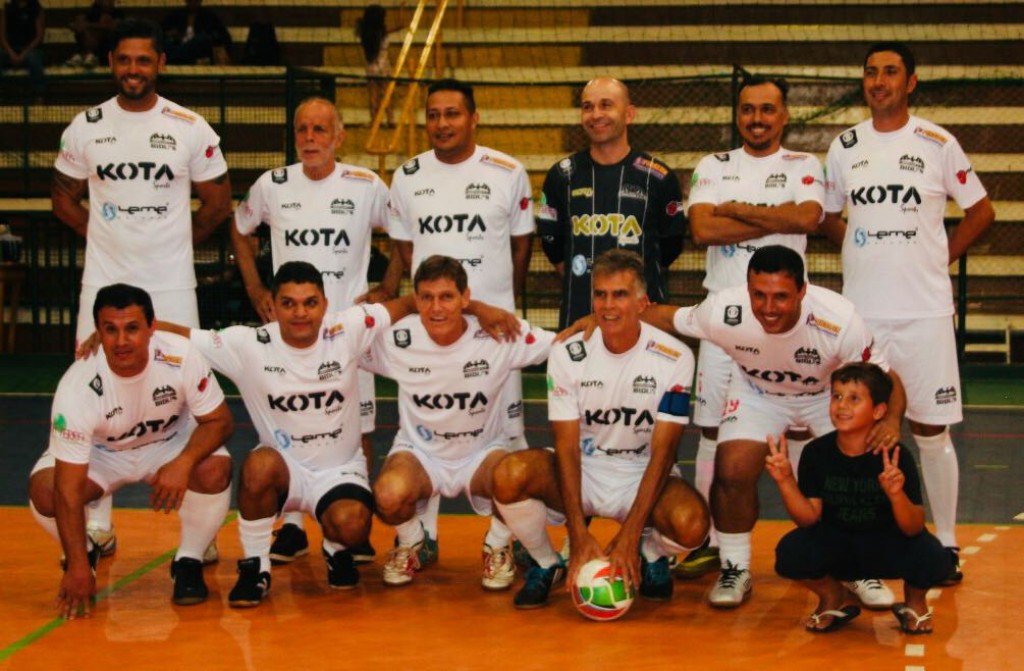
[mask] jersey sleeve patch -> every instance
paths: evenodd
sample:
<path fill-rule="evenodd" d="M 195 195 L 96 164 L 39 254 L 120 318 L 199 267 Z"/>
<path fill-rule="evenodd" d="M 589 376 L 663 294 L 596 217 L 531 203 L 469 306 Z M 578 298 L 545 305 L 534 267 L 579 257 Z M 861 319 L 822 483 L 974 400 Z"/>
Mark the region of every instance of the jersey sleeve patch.
<path fill-rule="evenodd" d="M 517 165 L 511 161 L 488 154 L 483 154 L 480 159 L 481 163 L 493 165 L 500 167 L 508 171 L 514 171 L 517 167 Z"/>
<path fill-rule="evenodd" d="M 842 133 L 839 139 L 844 148 L 851 148 L 856 145 L 858 141 L 857 134 L 855 129 L 851 129 Z"/>
<path fill-rule="evenodd" d="M 672 361 L 676 361 L 681 357 L 681 352 L 655 340 L 650 340 L 647 344 L 646 351 Z"/>
<path fill-rule="evenodd" d="M 948 138 L 942 134 L 923 127 L 917 126 L 914 131 L 915 135 L 924 139 L 932 142 L 940 146 L 944 146 L 948 142 Z"/>
<path fill-rule="evenodd" d="M 278 184 L 282 184 L 288 182 L 288 173 L 286 168 L 278 168 L 271 171 L 271 179 L 273 183 Z"/>
<path fill-rule="evenodd" d="M 675 417 L 688 417 L 690 408 L 690 393 L 686 388 L 680 385 L 675 385 L 666 392 L 662 397 L 659 403 L 658 412 L 662 414 L 666 414 Z"/>
<path fill-rule="evenodd" d="M 584 360 L 586 358 L 587 354 L 583 340 L 577 340 L 566 343 L 566 348 L 571 360 L 576 362 Z"/>
<path fill-rule="evenodd" d="M 840 326 L 831 322 L 816 316 L 812 313 L 807 317 L 807 324 L 831 336 L 838 336 L 841 330 Z"/>
<path fill-rule="evenodd" d="M 98 396 L 103 396 L 103 387 L 102 380 L 98 374 L 92 378 L 88 385 L 91 390 Z"/>
<path fill-rule="evenodd" d="M 180 356 L 174 355 L 163 352 L 161 349 L 157 348 L 154 352 L 153 361 L 173 367 L 181 367 L 184 359 Z"/>
<path fill-rule="evenodd" d="M 407 175 L 411 175 L 416 173 L 420 167 L 419 163 L 418 158 L 413 158 L 405 163 L 402 167 L 403 172 Z"/>
<path fill-rule="evenodd" d="M 191 124 L 196 123 L 197 117 L 180 110 L 165 106 L 161 111 L 162 114 Z"/>
<path fill-rule="evenodd" d="M 404 328 L 399 329 L 395 329 L 392 333 L 395 346 L 401 348 L 408 348 L 411 344 L 411 333 L 410 329 Z"/>
<path fill-rule="evenodd" d="M 343 179 L 351 179 L 368 181 L 373 182 L 375 179 L 375 175 L 371 172 L 359 170 L 343 170 L 340 176 Z"/>
<path fill-rule="evenodd" d="M 103 116 L 103 112 L 101 108 L 97 107 L 89 109 L 85 113 L 85 118 L 88 123 L 96 123 L 100 121 Z"/>
<path fill-rule="evenodd" d="M 664 179 L 668 173 L 668 168 L 653 160 L 639 155 L 633 162 L 634 167 L 642 171 L 646 171 L 659 180 Z"/>

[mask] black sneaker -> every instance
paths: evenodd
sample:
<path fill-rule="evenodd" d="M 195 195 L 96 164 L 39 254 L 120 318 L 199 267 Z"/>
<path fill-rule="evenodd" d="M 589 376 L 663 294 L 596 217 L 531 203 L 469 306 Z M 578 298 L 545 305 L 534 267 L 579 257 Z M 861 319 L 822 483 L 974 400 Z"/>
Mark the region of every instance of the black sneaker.
<path fill-rule="evenodd" d="M 258 557 L 252 557 L 238 561 L 238 579 L 228 596 L 228 606 L 235 608 L 246 608 L 258 606 L 270 591 L 271 581 L 271 574 L 265 571 L 260 572 L 260 561 Z"/>
<path fill-rule="evenodd" d="M 513 604 L 518 609 L 534 609 L 546 605 L 551 587 L 563 581 L 565 577 L 566 567 L 562 562 L 547 568 L 542 568 L 534 562 L 526 573 L 524 586 L 514 595 Z"/>
<path fill-rule="evenodd" d="M 306 533 L 303 529 L 294 524 L 286 523 L 281 526 L 279 530 L 274 532 L 275 538 L 270 549 L 270 559 L 272 564 L 277 565 L 290 563 L 309 552 L 309 545 Z"/>
<path fill-rule="evenodd" d="M 666 601 L 671 599 L 674 587 L 669 567 L 668 557 L 663 556 L 651 563 L 641 555 L 641 582 L 639 592 L 641 596 L 649 600 Z"/>
<path fill-rule="evenodd" d="M 329 587 L 333 589 L 352 589 L 358 585 L 360 577 L 355 564 L 353 552 L 349 550 L 340 550 L 330 555 L 323 549 L 323 555 L 327 563 L 328 572 L 327 577 Z"/>
<path fill-rule="evenodd" d="M 964 576 L 959 565 L 959 547 L 946 547 L 945 550 L 949 553 L 951 564 L 951 570 L 947 577 L 939 584 L 942 586 L 955 586 L 962 583 Z"/>
<path fill-rule="evenodd" d="M 374 561 L 376 553 L 372 545 L 368 541 L 365 543 L 351 546 L 348 550 L 352 553 L 353 560 L 356 565 L 368 564 Z"/>
<path fill-rule="evenodd" d="M 203 577 L 203 566 L 201 561 L 193 558 L 184 557 L 171 563 L 171 574 L 173 582 L 173 593 L 172 600 L 174 604 L 183 606 L 200 604 L 206 601 L 208 597 L 208 590 Z"/>

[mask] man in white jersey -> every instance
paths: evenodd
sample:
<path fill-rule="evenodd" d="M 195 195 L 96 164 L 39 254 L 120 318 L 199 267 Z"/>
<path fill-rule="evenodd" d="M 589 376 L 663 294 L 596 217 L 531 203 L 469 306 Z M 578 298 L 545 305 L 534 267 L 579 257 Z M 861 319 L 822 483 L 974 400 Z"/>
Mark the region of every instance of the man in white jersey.
<path fill-rule="evenodd" d="M 922 477 L 929 497 L 937 537 L 949 550 L 955 566 L 945 584 L 958 584 L 962 579 L 955 531 L 959 473 L 957 459 L 948 426 L 962 421 L 961 393 L 953 323 L 954 306 L 948 268 L 985 232 L 995 218 L 993 207 L 978 177 L 956 139 L 943 128 L 909 113 L 909 96 L 917 86 L 914 56 L 903 43 L 883 43 L 870 46 L 864 61 L 863 90 L 872 117 L 846 131 L 833 141 L 828 152 L 825 233 L 842 248 L 843 294 L 852 301 L 905 381 L 908 401 L 907 416 L 920 456 Z M 943 221 L 948 197 L 966 212 L 949 239 Z M 841 218 L 845 205 L 848 221 Z"/>
<path fill-rule="evenodd" d="M 335 156 L 345 139 L 345 131 L 335 105 L 325 98 L 308 98 L 296 108 L 294 121 L 296 150 L 301 163 L 265 172 L 255 183 L 237 209 L 231 234 L 236 260 L 252 305 L 264 323 L 274 320 L 272 294 L 264 285 L 256 266 L 257 230 L 262 222 L 270 228 L 273 269 L 290 260 L 309 261 L 323 273 L 325 294 L 334 311 L 352 306 L 367 293 L 372 229 L 387 230 L 387 187 L 373 171 L 336 161 Z M 289 512 L 276 535 L 270 558 L 276 563 L 288 563 L 309 551 L 301 512 Z M 361 370 L 359 375 L 360 407 L 364 452 L 372 468 L 372 444 L 369 438 L 375 427 L 375 394 L 373 374 Z M 394 269 L 372 298 L 383 301 L 396 295 L 402 266 L 394 262 L 388 269 Z M 372 547 L 354 549 L 357 563 L 372 559 Z"/>
<path fill-rule="evenodd" d="M 145 481 L 152 486 L 151 504 L 155 510 L 179 510 L 182 538 L 171 567 L 174 604 L 191 605 L 205 601 L 208 595 L 202 572 L 203 551 L 213 540 L 227 512 L 230 490 L 231 460 L 223 446 L 233 432 L 233 421 L 217 382 L 200 354 L 183 337 L 153 332 L 154 307 L 146 291 L 123 283 L 100 288 L 93 304 L 94 321 L 102 347 L 101 355 L 75 362 L 63 376 L 54 397 L 49 447 L 33 467 L 29 482 L 30 506 L 38 523 L 63 546 L 65 570 L 57 598 L 60 615 L 68 619 L 90 614 L 90 599 L 96 594 L 95 568 L 101 548 L 86 535 L 85 504 L 130 483 Z"/>
<path fill-rule="evenodd" d="M 611 249 L 594 259 L 592 279 L 594 316 L 600 336 L 586 341 L 579 334 L 553 349 L 548 361 L 549 416 L 555 439 L 555 450 L 528 450 L 511 454 L 495 468 L 494 496 L 499 512 L 533 559 L 524 585 L 513 599 L 514 606 L 525 610 L 546 605 L 551 587 L 565 577 L 565 563 L 551 543 L 545 527 L 550 510 L 557 511 L 551 521 L 565 521 L 572 549 L 568 573 L 570 586 L 581 566 L 593 558 L 607 557 L 613 569 L 648 599 L 669 600 L 674 590 L 667 556 L 702 544 L 709 529 L 707 502 L 684 480 L 675 465 L 676 451 L 689 415 L 690 386 L 694 370 L 694 355 L 684 343 L 640 321 L 640 314 L 650 306 L 641 257 L 633 251 Z M 585 519 L 595 514 L 615 519 L 623 525 L 611 542 L 603 548 L 590 533 Z"/>
<path fill-rule="evenodd" d="M 849 361 L 870 361 L 881 366 L 893 378 L 894 390 L 885 418 L 874 428 L 869 441 L 872 449 L 887 449 L 897 443 L 905 399 L 898 377 L 892 372 L 851 302 L 824 288 L 806 284 L 804 263 L 799 253 L 782 245 L 767 245 L 754 252 L 748 265 L 747 284 L 718 291 L 696 307 L 652 306 L 642 314 L 644 321 L 671 332 L 712 342 L 730 355 L 736 365 L 728 387 L 725 411 L 721 422 L 710 501 L 712 514 L 719 539 L 722 571 L 709 597 L 709 604 L 726 609 L 742 605 L 752 589 L 750 535 L 758 515 L 757 483 L 768 452 L 766 436 L 778 436 L 792 427 L 806 427 L 816 437 L 833 431 L 829 416 L 829 373 Z"/>
<path fill-rule="evenodd" d="M 218 136 L 201 116 L 158 95 L 155 81 L 165 62 L 161 28 L 150 21 L 127 19 L 116 26 L 109 62 L 117 92 L 116 96 L 77 115 L 62 136 L 56 160 L 51 196 L 54 214 L 87 240 L 76 330 L 76 345 L 92 332 L 91 307 L 99 287 L 124 281 L 149 291 L 158 316 L 192 326 L 199 324 L 192 245 L 206 239 L 230 213 L 230 183 Z M 104 554 L 115 551 L 108 497 L 90 512 L 90 531 L 101 543 Z M 199 209 L 191 213 L 190 189 L 194 189 L 200 203 Z M 81 203 L 88 196 L 88 208 Z"/>
<path fill-rule="evenodd" d="M 389 200 L 389 235 L 399 243 L 405 265 L 413 273 L 423 259 L 436 254 L 454 257 L 465 266 L 474 298 L 514 312 L 516 297 L 522 294 L 531 253 L 531 241 L 534 225 L 530 184 L 524 166 L 507 154 L 476 144 L 475 136 L 478 118 L 472 86 L 453 80 L 441 80 L 429 86 L 426 104 L 426 131 L 432 149 L 409 160 L 393 176 Z M 514 373 L 501 403 L 508 416 L 508 431 L 514 446 L 525 447 L 520 374 Z M 437 497 L 422 517 L 428 533 L 427 547 L 430 555 L 436 555 Z"/>
<path fill-rule="evenodd" d="M 750 76 L 741 81 L 736 110 L 736 125 L 743 143 L 739 149 L 703 156 L 692 176 L 687 213 L 695 243 L 708 245 L 704 286 L 710 294 L 745 283 L 748 261 L 756 249 L 767 244 L 781 244 L 805 254 L 807 234 L 816 230 L 822 218 L 824 198 L 824 178 L 820 162 L 813 155 L 784 149 L 780 143 L 788 121 L 786 98 L 789 86 L 785 79 Z M 712 343 L 704 340 L 699 348 L 693 422 L 701 428 L 695 467 L 695 485 L 704 496 L 709 496 L 713 472 L 718 429 L 725 406 L 726 393 L 734 364 L 730 356 Z M 690 579 L 720 568 L 716 535 L 713 528 L 707 548 L 698 549 L 676 567 L 675 574 Z M 791 455 L 798 452 L 799 443 L 790 440 Z"/>
<path fill-rule="evenodd" d="M 512 372 L 546 360 L 554 334 L 522 323 L 525 335 L 512 342 L 494 341 L 474 317 L 464 315 L 471 293 L 464 267 L 453 257 L 436 255 L 423 260 L 414 274 L 414 292 L 419 313 L 394 324 L 389 335 L 376 339 L 361 366 L 398 381 L 399 429 L 392 448 L 373 488 L 379 518 L 396 527 L 397 541 L 383 569 L 383 581 L 392 586 L 408 584 L 423 567 L 421 557 L 427 533 L 416 515 L 417 504 L 437 494 L 452 498 L 464 492 L 476 513 L 491 516 L 491 484 L 494 465 L 508 453 L 509 439 L 506 431 L 505 408 L 499 403 Z M 515 566 L 507 533 L 503 526 L 490 528 L 484 540 L 482 586 L 489 590 L 505 590 L 513 584 Z"/>

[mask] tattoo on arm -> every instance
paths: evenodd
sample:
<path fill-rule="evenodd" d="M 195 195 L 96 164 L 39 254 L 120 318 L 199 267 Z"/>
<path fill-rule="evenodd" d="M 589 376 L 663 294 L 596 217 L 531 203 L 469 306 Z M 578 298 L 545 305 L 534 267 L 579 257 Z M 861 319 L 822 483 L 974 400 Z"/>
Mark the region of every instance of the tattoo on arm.
<path fill-rule="evenodd" d="M 54 191 L 76 203 L 82 200 L 85 196 L 88 186 L 87 181 L 74 178 L 63 173 L 58 170 L 54 170 L 53 183 L 53 187 Z"/>

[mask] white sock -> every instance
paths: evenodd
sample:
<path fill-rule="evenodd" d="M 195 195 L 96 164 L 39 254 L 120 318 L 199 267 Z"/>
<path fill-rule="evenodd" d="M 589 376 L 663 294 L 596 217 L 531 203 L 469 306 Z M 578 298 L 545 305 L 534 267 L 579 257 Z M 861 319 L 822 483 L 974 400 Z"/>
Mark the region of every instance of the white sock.
<path fill-rule="evenodd" d="M 720 546 L 720 557 L 723 567 L 728 560 L 738 569 L 749 569 L 751 561 L 751 533 L 727 533 L 719 531 L 718 536 Z"/>
<path fill-rule="evenodd" d="M 695 474 L 694 483 L 697 490 L 710 505 L 710 492 L 714 475 L 714 465 L 718 439 L 700 436 L 695 461 Z M 718 538 L 712 522 L 709 531 L 709 547 L 719 547 Z"/>
<path fill-rule="evenodd" d="M 424 539 L 424 529 L 420 521 L 417 517 L 413 518 L 405 522 L 395 525 L 396 532 L 398 539 L 398 544 L 401 546 L 410 547 L 415 545 Z"/>
<path fill-rule="evenodd" d="M 790 462 L 795 479 L 797 479 L 799 462 L 805 448 L 813 438 L 802 440 L 793 440 L 791 439 L 787 441 L 788 451 L 788 458 Z"/>
<path fill-rule="evenodd" d="M 230 502 L 230 486 L 221 492 L 213 494 L 203 494 L 187 489 L 178 513 L 181 526 L 181 540 L 175 556 L 175 560 L 185 557 L 189 557 L 201 561 L 207 547 L 215 538 L 224 521 Z"/>
<path fill-rule="evenodd" d="M 423 528 L 431 538 L 436 540 L 438 537 L 438 520 L 441 497 L 439 493 L 435 493 L 423 503 L 417 505 L 417 516 L 422 524 Z"/>
<path fill-rule="evenodd" d="M 347 549 L 347 545 L 324 538 L 322 542 L 322 548 L 328 555 L 333 556 L 337 552 L 342 551 Z"/>
<path fill-rule="evenodd" d="M 492 515 L 489 528 L 484 540 L 485 544 L 492 548 L 506 547 L 511 542 L 512 536 L 511 530 L 500 520 L 496 517 Z"/>
<path fill-rule="evenodd" d="M 945 547 L 958 547 L 955 533 L 958 497 L 959 469 L 955 450 L 948 427 L 941 434 L 928 437 L 913 435 L 920 457 L 922 479 L 927 493 L 937 537 Z"/>
<path fill-rule="evenodd" d="M 32 515 L 40 526 L 52 537 L 56 540 L 59 546 L 62 545 L 55 517 L 47 517 L 41 514 L 30 500 L 29 505 Z"/>
<path fill-rule="evenodd" d="M 529 499 L 509 504 L 495 503 L 505 522 L 534 560 L 543 568 L 549 568 L 561 562 L 561 558 L 554 548 L 546 529 L 547 519 L 547 509 L 543 502 L 537 499 Z"/>
<path fill-rule="evenodd" d="M 112 529 L 112 494 L 105 494 L 98 499 L 88 503 L 86 506 L 86 514 L 87 528 L 108 530 Z"/>
<path fill-rule="evenodd" d="M 300 511 L 290 511 L 282 515 L 282 524 L 291 524 L 296 526 L 301 529 L 304 529 L 304 514 Z"/>
<path fill-rule="evenodd" d="M 258 557 L 260 561 L 260 572 L 268 572 L 272 569 L 269 555 L 272 542 L 272 533 L 275 521 L 275 516 L 253 520 L 247 520 L 239 517 L 239 532 L 242 548 L 242 553 L 244 558 Z"/>
<path fill-rule="evenodd" d="M 642 556 L 649 562 L 657 561 L 662 556 L 674 555 L 688 550 L 688 549 L 662 534 L 652 527 L 646 527 L 642 533 L 640 549 Z"/>

